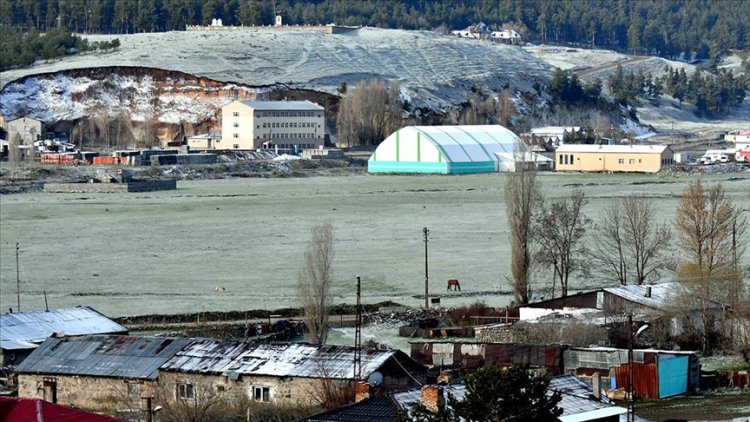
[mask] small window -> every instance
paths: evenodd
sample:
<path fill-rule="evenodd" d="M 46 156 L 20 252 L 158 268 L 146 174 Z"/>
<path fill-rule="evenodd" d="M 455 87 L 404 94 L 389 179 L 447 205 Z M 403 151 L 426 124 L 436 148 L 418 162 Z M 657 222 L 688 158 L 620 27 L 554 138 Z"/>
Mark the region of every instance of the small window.
<path fill-rule="evenodd" d="M 629 164 L 635 164 L 635 159 L 629 159 Z"/>
<path fill-rule="evenodd" d="M 560 155 L 559 158 L 559 164 L 563 164 L 563 155 Z"/>
<path fill-rule="evenodd" d="M 233 133 L 233 137 L 235 138 L 239 138 L 239 134 L 237 133 Z"/>
<path fill-rule="evenodd" d="M 239 144 L 233 144 L 233 148 L 235 149 L 239 149 Z"/>
<path fill-rule="evenodd" d="M 239 127 L 239 123 L 235 122 L 234 124 L 233 122 L 233 127 Z"/>
<path fill-rule="evenodd" d="M 233 117 L 239 117 L 240 113 L 236 111 L 234 112 L 233 113 Z"/>
<path fill-rule="evenodd" d="M 618 164 L 624 164 L 624 159 L 620 158 L 619 160 L 618 158 Z"/>
<path fill-rule="evenodd" d="M 184 400 L 191 400 L 195 399 L 194 385 L 185 383 L 177 383 L 177 389 L 176 393 L 177 395 L 177 399 Z"/>
<path fill-rule="evenodd" d="M 642 163 L 642 159 L 638 159 L 638 162 L 639 164 Z"/>

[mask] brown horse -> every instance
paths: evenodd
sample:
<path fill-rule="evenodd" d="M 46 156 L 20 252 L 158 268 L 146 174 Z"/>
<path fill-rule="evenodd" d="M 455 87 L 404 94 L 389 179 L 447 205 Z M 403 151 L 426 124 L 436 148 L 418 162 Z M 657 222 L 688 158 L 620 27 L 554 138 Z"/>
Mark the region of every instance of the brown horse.
<path fill-rule="evenodd" d="M 447 289 L 448 291 L 452 290 L 456 290 L 461 291 L 461 289 L 459 281 L 456 279 L 450 279 L 448 280 Z"/>

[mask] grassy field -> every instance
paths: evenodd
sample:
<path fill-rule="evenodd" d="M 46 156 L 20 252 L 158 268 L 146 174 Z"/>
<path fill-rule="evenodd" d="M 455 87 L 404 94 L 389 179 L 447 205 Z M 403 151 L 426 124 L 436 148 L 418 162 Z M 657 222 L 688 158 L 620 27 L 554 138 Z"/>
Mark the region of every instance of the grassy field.
<path fill-rule="evenodd" d="M 509 249 L 503 190 L 505 178 L 501 173 L 465 176 L 375 176 L 367 175 L 297 178 L 204 180 L 179 182 L 177 191 L 116 195 L 28 193 L 0 196 L 0 309 L 16 308 L 15 242 L 20 243 L 21 310 L 44 309 L 43 291 L 47 291 L 50 307 L 90 305 L 112 316 L 154 313 L 174 313 L 257 308 L 270 309 L 296 305 L 294 286 L 311 226 L 329 220 L 335 228 L 334 302 L 354 302 L 356 274 L 363 278 L 363 300 L 367 303 L 388 300 L 419 306 L 424 288 L 422 226 L 431 229 L 429 248 L 431 291 L 442 294 L 444 307 L 481 300 L 491 305 L 505 305 L 511 298 L 496 291 L 510 289 L 505 278 L 509 271 Z M 654 197 L 660 220 L 673 221 L 678 197 L 692 176 L 549 174 L 541 175 L 548 198 L 567 196 L 576 186 L 584 190 L 591 201 L 585 212 L 593 219 L 610 200 L 632 194 Z M 705 177 L 707 181 L 722 181 L 729 194 L 746 212 L 750 212 L 750 173 Z M 460 279 L 464 294 L 444 292 L 448 278 Z M 575 280 L 574 289 L 603 284 L 599 279 Z M 549 279 L 546 272 L 535 288 L 542 288 Z"/>

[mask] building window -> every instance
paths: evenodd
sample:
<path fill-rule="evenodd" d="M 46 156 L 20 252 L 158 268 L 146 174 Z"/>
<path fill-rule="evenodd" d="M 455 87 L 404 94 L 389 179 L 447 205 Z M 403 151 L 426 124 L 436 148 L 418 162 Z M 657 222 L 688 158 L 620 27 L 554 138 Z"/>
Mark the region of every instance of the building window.
<path fill-rule="evenodd" d="M 624 164 L 624 159 L 620 158 L 619 160 L 618 158 L 618 164 Z"/>
<path fill-rule="evenodd" d="M 563 157 L 565 156 L 561 155 L 559 157 L 559 164 L 563 164 Z"/>
<path fill-rule="evenodd" d="M 235 149 L 239 149 L 239 144 L 233 144 L 233 148 Z"/>
<path fill-rule="evenodd" d="M 642 159 L 638 159 L 638 162 L 639 164 L 642 163 Z"/>
<path fill-rule="evenodd" d="M 233 122 L 233 127 L 239 127 L 239 123 L 235 122 L 234 124 Z"/>
<path fill-rule="evenodd" d="M 177 399 L 186 400 L 191 400 L 195 399 L 194 385 L 185 383 L 178 383 L 176 393 Z"/>
<path fill-rule="evenodd" d="M 235 138 L 239 138 L 239 134 L 237 133 L 233 133 L 233 137 Z"/>
<path fill-rule="evenodd" d="M 570 157 L 570 164 L 574 164 L 574 155 L 571 154 Z"/>
<path fill-rule="evenodd" d="M 629 164 L 635 164 L 635 159 L 629 159 Z"/>
<path fill-rule="evenodd" d="M 239 117 L 240 113 L 239 115 L 239 112 L 235 111 L 234 113 L 233 111 L 233 117 Z"/>

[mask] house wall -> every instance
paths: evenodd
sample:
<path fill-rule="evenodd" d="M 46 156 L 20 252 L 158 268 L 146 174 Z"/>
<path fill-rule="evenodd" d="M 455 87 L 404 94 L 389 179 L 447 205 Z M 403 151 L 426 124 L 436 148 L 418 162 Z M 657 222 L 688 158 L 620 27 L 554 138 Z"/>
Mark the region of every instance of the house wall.
<path fill-rule="evenodd" d="M 117 410 L 131 410 L 141 409 L 141 397 L 155 395 L 156 389 L 156 382 L 147 380 L 128 380 L 115 378 L 29 374 L 18 374 L 19 385 L 18 396 L 25 398 L 37 398 L 52 401 L 49 388 L 45 389 L 45 383 L 55 382 L 56 386 L 56 400 L 58 404 L 80 408 L 93 411 L 113 414 Z"/>
<path fill-rule="evenodd" d="M 262 147 L 264 142 L 270 141 L 282 148 L 292 148 L 297 145 L 303 148 L 317 148 L 324 145 L 325 130 L 324 125 L 324 110 L 302 110 L 291 108 L 283 110 L 255 110 L 239 101 L 235 101 L 222 108 L 222 139 L 216 143 L 215 147 L 222 149 L 257 149 Z"/>
<path fill-rule="evenodd" d="M 36 141 L 38 137 L 44 137 L 43 125 L 41 121 L 31 118 L 20 118 L 8 122 L 8 141 L 13 142 L 16 134 L 20 135 L 24 145 L 29 145 Z"/>
<path fill-rule="evenodd" d="M 590 171 L 594 172 L 601 171 L 626 172 L 658 172 L 662 166 L 673 162 L 673 153 L 670 149 L 666 149 L 663 153 L 620 153 L 598 152 L 573 152 L 555 153 L 556 170 L 561 171 Z"/>

